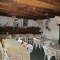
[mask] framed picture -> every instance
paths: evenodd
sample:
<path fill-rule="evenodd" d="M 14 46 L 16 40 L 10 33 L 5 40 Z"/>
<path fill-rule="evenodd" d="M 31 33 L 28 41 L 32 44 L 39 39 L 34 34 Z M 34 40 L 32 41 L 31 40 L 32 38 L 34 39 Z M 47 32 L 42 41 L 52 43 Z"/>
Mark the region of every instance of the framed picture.
<path fill-rule="evenodd" d="M 28 19 L 23 19 L 23 26 L 28 26 Z"/>
<path fill-rule="evenodd" d="M 20 26 L 19 25 L 19 23 L 17 22 L 13 22 L 13 26 L 16 27 Z"/>

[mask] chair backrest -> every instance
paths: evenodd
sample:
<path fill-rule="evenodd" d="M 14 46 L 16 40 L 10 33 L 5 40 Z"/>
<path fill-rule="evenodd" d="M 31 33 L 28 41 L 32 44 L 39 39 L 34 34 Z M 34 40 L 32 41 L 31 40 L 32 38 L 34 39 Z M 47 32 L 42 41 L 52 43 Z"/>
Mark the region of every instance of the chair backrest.
<path fill-rule="evenodd" d="M 47 55 L 48 49 L 46 46 L 42 46 L 44 51 L 45 55 Z"/>
<path fill-rule="evenodd" d="M 22 40 L 18 40 L 19 43 L 22 44 Z"/>
<path fill-rule="evenodd" d="M 28 44 L 27 47 L 29 53 L 31 53 L 33 50 L 33 46 L 30 44 Z"/>
<path fill-rule="evenodd" d="M 13 36 L 9 35 L 5 38 L 8 39 L 12 39 L 12 37 Z"/>
<path fill-rule="evenodd" d="M 36 43 L 37 41 L 37 39 L 35 38 L 33 38 L 33 43 Z"/>
<path fill-rule="evenodd" d="M 50 60 L 52 57 L 53 56 L 57 57 L 56 56 L 56 51 L 51 51 L 47 46 L 43 46 L 44 51 L 45 53 L 45 57 L 47 54 L 47 59 Z"/>
<path fill-rule="evenodd" d="M 8 60 L 8 56 L 5 48 L 3 48 L 2 51 L 2 60 Z"/>
<path fill-rule="evenodd" d="M 53 45 L 55 44 L 51 42 L 53 41 L 46 41 L 41 44 L 44 45 L 48 46 L 52 44 Z"/>

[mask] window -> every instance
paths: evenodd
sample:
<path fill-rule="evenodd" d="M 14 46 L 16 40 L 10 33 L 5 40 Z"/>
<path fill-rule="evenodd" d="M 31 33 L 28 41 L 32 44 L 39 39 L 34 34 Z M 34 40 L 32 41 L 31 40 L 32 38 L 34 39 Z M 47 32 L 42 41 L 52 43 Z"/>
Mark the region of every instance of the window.
<path fill-rule="evenodd" d="M 23 19 L 23 26 L 27 26 L 28 24 L 28 19 Z"/>

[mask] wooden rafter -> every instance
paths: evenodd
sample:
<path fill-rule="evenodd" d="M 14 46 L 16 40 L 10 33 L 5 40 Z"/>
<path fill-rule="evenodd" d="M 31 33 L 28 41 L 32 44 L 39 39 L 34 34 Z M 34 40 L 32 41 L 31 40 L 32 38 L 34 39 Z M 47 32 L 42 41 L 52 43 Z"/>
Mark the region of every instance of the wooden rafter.
<path fill-rule="evenodd" d="M 55 11 L 60 11 L 60 6 L 58 5 L 51 4 L 44 2 L 36 0 L 12 0 L 17 3 L 27 4 L 25 5 L 33 6 L 41 8 L 51 9 Z"/>
<path fill-rule="evenodd" d="M 46 14 L 48 14 L 49 17 L 53 17 L 57 15 L 58 16 L 60 16 L 60 14 L 58 14 L 60 11 L 60 5 L 48 4 L 50 3 L 43 2 L 39 0 L 2 0 L 4 1 L 0 1 L 0 15 L 5 16 L 11 16 L 16 15 L 16 17 L 21 18 L 19 17 L 24 18 L 36 19 L 41 18 L 46 18 Z"/>

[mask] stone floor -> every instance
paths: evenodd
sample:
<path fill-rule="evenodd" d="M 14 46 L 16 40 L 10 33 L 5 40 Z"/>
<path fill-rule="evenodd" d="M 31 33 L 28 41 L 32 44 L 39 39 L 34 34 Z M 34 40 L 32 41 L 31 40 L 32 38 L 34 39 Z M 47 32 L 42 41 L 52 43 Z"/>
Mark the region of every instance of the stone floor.
<path fill-rule="evenodd" d="M 44 60 L 44 54 L 43 47 L 40 51 L 39 47 L 36 51 L 35 48 L 32 53 L 30 55 L 31 60 Z M 55 60 L 55 59 L 54 55 L 51 59 L 51 60 Z M 47 58 L 47 56 L 45 60 L 49 60 Z"/>

